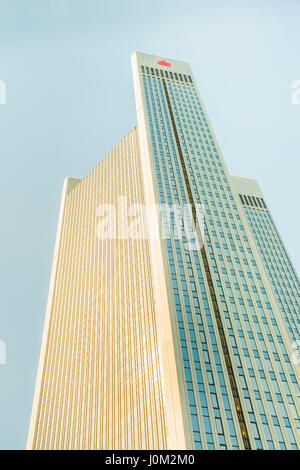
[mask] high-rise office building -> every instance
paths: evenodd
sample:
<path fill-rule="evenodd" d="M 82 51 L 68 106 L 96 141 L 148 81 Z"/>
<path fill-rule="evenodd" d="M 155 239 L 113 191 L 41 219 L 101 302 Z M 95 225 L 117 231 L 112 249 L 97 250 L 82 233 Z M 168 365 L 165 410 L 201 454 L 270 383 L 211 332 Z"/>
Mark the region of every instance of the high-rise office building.
<path fill-rule="evenodd" d="M 253 196 L 263 201 L 262 196 L 240 188 L 236 178 L 229 175 L 188 64 L 135 52 L 132 62 L 138 125 L 84 179 L 68 178 L 64 187 L 41 352 L 27 448 L 138 449 L 294 449 L 300 448 L 299 385 L 299 367 L 291 361 L 292 339 L 296 338 L 299 315 L 294 307 L 285 308 L 287 303 L 298 299 L 294 288 L 298 280 L 288 257 L 279 262 L 281 277 L 274 273 L 278 253 L 284 249 L 271 218 L 262 225 L 264 206 L 258 216 L 248 213 Z M 176 226 L 178 207 L 184 214 L 182 231 L 166 229 L 167 221 Z M 204 227 L 199 225 L 199 206 L 204 210 Z"/>

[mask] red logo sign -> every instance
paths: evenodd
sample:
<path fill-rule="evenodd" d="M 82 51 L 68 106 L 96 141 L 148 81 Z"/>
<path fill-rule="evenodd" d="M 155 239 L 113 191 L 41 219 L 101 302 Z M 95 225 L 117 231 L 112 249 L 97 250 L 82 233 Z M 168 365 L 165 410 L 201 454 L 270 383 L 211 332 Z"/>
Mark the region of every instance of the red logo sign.
<path fill-rule="evenodd" d="M 159 60 L 156 62 L 160 65 L 164 66 L 171 67 L 171 63 L 168 62 L 164 60 Z"/>

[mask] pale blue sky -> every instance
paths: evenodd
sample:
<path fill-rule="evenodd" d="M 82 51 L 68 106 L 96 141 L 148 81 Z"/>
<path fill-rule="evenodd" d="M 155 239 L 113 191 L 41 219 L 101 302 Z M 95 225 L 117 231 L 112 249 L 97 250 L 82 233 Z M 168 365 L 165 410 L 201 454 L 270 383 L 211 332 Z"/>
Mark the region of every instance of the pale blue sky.
<path fill-rule="evenodd" d="M 0 448 L 24 448 L 30 415 L 45 310 L 62 184 L 65 175 L 84 176 L 136 122 L 130 63 L 130 54 L 136 50 L 190 62 L 229 170 L 233 173 L 257 178 L 298 271 L 300 267 L 299 237 L 300 229 L 298 201 L 299 197 L 300 105 L 291 104 L 292 82 L 300 78 L 300 2 L 296 0 L 109 0 L 0 0 L 0 80 L 5 81 L 7 90 L 6 105 L 0 105 L 0 150 L 2 175 L 0 189 L 1 227 L 1 278 L 0 339 L 7 344 L 7 365 L 0 365 Z"/>

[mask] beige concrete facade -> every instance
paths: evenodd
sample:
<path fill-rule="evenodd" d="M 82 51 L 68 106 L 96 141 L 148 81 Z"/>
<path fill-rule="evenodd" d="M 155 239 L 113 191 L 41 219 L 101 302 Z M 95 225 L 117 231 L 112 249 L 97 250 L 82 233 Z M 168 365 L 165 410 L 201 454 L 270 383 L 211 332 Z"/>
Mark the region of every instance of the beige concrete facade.
<path fill-rule="evenodd" d="M 127 197 L 128 205 L 145 203 L 137 129 L 133 129 L 83 180 L 68 178 L 64 185 L 43 339 L 27 448 L 38 449 L 160 449 L 185 445 L 174 437 L 167 424 L 166 390 L 162 370 L 161 351 L 173 346 L 165 343 L 163 331 L 162 342 L 158 333 L 156 300 L 154 296 L 153 279 L 148 239 L 97 239 L 97 208 L 105 203 L 116 206 L 119 195 Z M 175 412 L 171 411 L 173 420 Z"/>

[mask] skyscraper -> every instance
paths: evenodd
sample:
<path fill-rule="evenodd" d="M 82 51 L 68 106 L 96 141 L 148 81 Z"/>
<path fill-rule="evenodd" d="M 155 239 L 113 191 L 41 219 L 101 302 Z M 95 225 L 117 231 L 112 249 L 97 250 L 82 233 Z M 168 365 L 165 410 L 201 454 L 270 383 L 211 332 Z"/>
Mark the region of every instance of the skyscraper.
<path fill-rule="evenodd" d="M 257 229 L 242 204 L 244 195 L 253 195 L 238 189 L 235 178 L 229 175 L 188 64 L 135 52 L 132 62 L 138 125 L 84 179 L 68 178 L 64 187 L 34 402 L 27 448 L 178 449 L 297 449 L 300 445 L 299 394 L 299 367 L 291 362 L 292 338 L 289 328 L 299 324 L 299 314 L 280 308 L 287 298 L 282 292 L 284 283 L 274 288 L 277 280 L 266 270 L 270 263 L 263 256 L 259 241 L 264 229 Z M 167 222 L 177 225 L 177 208 L 182 208 L 184 231 L 166 229 Z M 204 227 L 199 226 L 199 206 L 204 210 Z M 266 256 L 276 261 L 275 251 L 270 247 Z M 292 286 L 288 294 L 297 299 Z M 293 283 L 299 281 L 293 270 Z M 290 261 L 287 257 L 282 270 Z"/>

